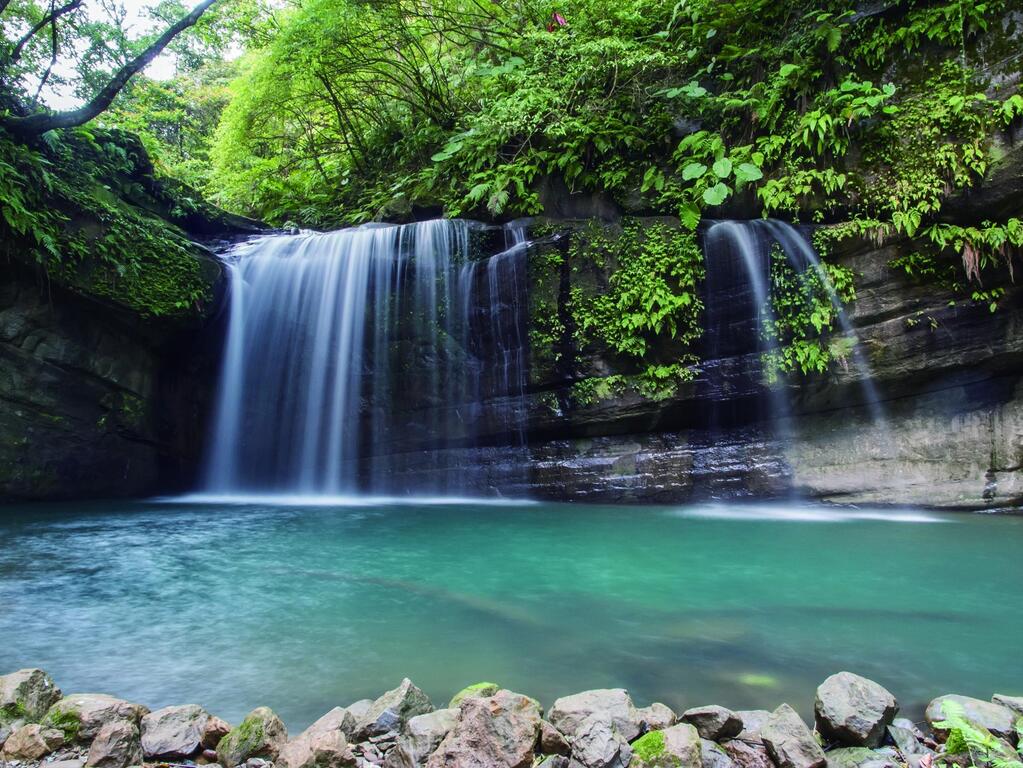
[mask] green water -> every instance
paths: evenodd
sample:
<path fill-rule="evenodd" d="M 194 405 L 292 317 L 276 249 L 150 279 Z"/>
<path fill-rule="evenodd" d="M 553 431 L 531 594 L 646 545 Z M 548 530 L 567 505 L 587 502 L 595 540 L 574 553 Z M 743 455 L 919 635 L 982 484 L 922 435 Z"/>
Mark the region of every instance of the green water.
<path fill-rule="evenodd" d="M 0 518 L 0 672 L 35 665 L 51 671 L 64 691 L 104 691 L 155 706 L 196 701 L 234 722 L 255 705 L 270 705 L 295 729 L 337 705 L 377 695 L 408 675 L 440 705 L 465 684 L 488 679 L 551 703 L 558 696 L 593 687 L 626 686 L 639 705 L 661 700 L 677 709 L 712 702 L 736 708 L 773 707 L 784 700 L 808 713 L 816 685 L 828 674 L 847 668 L 888 685 L 911 715 L 934 695 L 952 691 L 987 698 L 994 692 L 1023 693 L 1023 590 L 1023 518 L 796 507 L 600 507 L 556 505 L 386 504 L 323 506 L 122 503 L 4 508 Z"/>

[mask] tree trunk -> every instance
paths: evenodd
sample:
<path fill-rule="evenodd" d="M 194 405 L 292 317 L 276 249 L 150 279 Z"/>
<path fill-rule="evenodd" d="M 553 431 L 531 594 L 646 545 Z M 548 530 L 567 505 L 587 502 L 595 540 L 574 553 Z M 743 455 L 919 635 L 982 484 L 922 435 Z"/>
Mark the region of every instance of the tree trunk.
<path fill-rule="evenodd" d="M 144 68 L 165 49 L 168 44 L 179 34 L 196 23 L 206 10 L 219 0 L 204 0 L 187 15 L 168 28 L 156 41 L 114 75 L 92 100 L 79 109 L 60 112 L 39 112 L 23 117 L 8 117 L 0 121 L 0 125 L 12 133 L 24 138 L 31 138 L 50 130 L 73 127 L 85 124 L 105 111 L 132 76 Z"/>

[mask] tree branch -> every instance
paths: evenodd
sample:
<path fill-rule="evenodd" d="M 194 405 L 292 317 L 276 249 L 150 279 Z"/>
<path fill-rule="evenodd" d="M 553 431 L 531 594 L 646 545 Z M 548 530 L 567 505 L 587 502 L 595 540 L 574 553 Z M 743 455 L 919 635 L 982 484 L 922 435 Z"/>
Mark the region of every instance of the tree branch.
<path fill-rule="evenodd" d="M 171 26 L 153 43 L 138 56 L 119 70 L 91 101 L 79 109 L 53 113 L 40 112 L 24 117 L 8 117 L 0 121 L 0 125 L 15 134 L 25 137 L 33 137 L 50 130 L 83 125 L 103 113 L 131 78 L 157 57 L 176 36 L 196 23 L 206 10 L 219 0 L 202 0 L 191 12 Z M 82 0 L 71 0 L 78 3 Z"/>
<path fill-rule="evenodd" d="M 23 36 L 18 41 L 4 65 L 8 65 L 16 63 L 20 58 L 26 45 L 37 34 L 47 25 L 54 22 L 59 17 L 75 10 L 81 6 L 83 0 L 71 0 L 67 4 L 55 9 L 52 2 L 48 13 Z"/>

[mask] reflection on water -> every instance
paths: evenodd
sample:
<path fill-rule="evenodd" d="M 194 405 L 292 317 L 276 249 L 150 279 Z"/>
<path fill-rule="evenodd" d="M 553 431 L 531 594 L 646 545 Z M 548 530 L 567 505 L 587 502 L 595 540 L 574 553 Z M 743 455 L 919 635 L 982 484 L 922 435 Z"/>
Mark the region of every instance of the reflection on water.
<path fill-rule="evenodd" d="M 1017 648 L 1023 629 L 1018 600 L 1023 581 L 1023 519 L 802 506 L 586 507 L 561 505 L 378 501 L 339 506 L 268 503 L 252 498 L 240 503 L 117 503 L 5 508 L 0 526 L 0 671 L 40 665 L 67 691 L 100 690 L 156 706 L 195 701 L 234 721 L 255 705 L 268 704 L 297 729 L 334 706 L 377 695 L 408 675 L 440 704 L 465 684 L 487 679 L 536 696 L 549 706 L 554 697 L 592 687 L 626 686 L 640 705 L 658 699 L 678 709 L 713 702 L 737 708 L 773 707 L 785 699 L 807 714 L 816 684 L 832 673 L 847 668 L 886 684 L 909 710 L 948 690 L 987 698 L 996 690 L 1023 691 Z"/>

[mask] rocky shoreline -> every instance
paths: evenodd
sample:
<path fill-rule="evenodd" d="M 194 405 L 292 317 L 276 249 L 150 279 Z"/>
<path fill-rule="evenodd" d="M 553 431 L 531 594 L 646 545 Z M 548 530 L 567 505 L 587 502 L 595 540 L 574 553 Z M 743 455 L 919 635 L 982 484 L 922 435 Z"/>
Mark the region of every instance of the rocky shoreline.
<path fill-rule="evenodd" d="M 921 725 L 899 717 L 896 698 L 879 684 L 846 671 L 831 676 L 817 688 L 813 729 L 786 703 L 773 710 L 734 711 L 718 706 L 695 707 L 678 715 L 660 702 L 638 708 L 624 689 L 591 690 L 557 699 L 546 712 L 536 699 L 483 682 L 458 692 L 445 708 L 436 709 L 425 693 L 407 679 L 380 697 L 334 708 L 298 735 L 290 738 L 284 723 L 267 707 L 256 708 L 234 727 L 194 703 L 155 710 L 105 694 L 63 694 L 49 675 L 38 669 L 25 669 L 0 677 L 0 765 L 16 768 L 125 768 L 142 765 L 203 765 L 220 768 L 544 768 L 935 768 L 942 765 L 1023 768 L 1023 696 L 994 695 L 991 702 L 948 694 L 931 700 Z"/>

